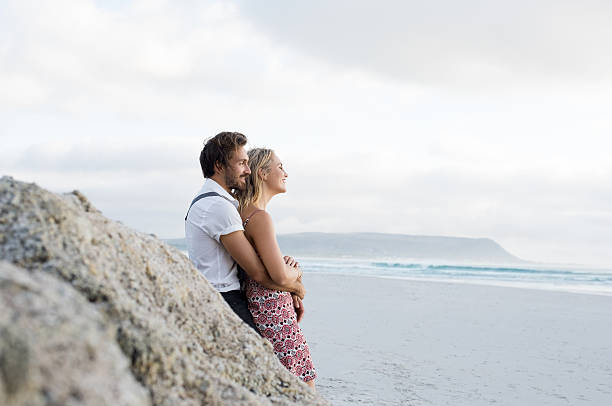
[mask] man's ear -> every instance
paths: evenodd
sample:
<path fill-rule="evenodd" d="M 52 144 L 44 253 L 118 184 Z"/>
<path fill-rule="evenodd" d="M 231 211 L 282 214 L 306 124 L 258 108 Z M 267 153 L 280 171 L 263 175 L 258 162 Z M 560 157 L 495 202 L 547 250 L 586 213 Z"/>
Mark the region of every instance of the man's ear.
<path fill-rule="evenodd" d="M 216 161 L 214 165 L 215 171 L 217 173 L 222 173 L 224 168 L 220 161 Z"/>

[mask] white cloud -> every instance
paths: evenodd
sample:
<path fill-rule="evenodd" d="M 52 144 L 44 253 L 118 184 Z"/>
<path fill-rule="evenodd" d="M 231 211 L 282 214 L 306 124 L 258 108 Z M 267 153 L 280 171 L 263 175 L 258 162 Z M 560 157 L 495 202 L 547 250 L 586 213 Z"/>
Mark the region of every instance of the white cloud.
<path fill-rule="evenodd" d="M 541 1 L 486 2 L 471 0 L 459 2 L 441 0 L 424 2 L 420 1 L 389 0 L 384 2 L 365 0 L 327 2 L 315 0 L 304 3 L 277 1 L 268 2 L 268 8 L 249 1 L 240 1 L 241 11 L 279 43 L 294 46 L 339 65 L 364 69 L 404 80 L 422 82 L 439 85 L 473 88 L 501 88 L 526 82 L 530 85 L 546 82 L 558 83 L 569 80 L 588 81 L 610 78 L 612 57 L 601 50 L 609 48 L 612 41 L 612 28 L 608 22 L 612 10 L 609 4 L 598 0 L 580 2 L 547 0 Z"/>
<path fill-rule="evenodd" d="M 230 6 L 223 7 L 223 3 L 198 3 L 186 11 L 165 3 L 136 3 L 118 12 L 97 8 L 92 2 L 68 1 L 49 3 L 20 1 L 11 3 L 10 13 L 3 31 L 21 34 L 11 36 L 13 41 L 3 56 L 2 76 L 8 78 L 18 75 L 24 83 L 47 97 L 39 101 L 39 105 L 47 103 L 57 109 L 78 113 L 103 109 L 128 114 L 203 114 L 217 92 L 221 103 L 231 92 L 231 84 L 237 89 L 259 81 L 262 71 L 251 69 L 257 66 L 242 56 L 255 48 L 269 53 L 264 42 L 241 21 Z M 13 83 L 3 94 L 21 98 L 18 92 L 12 91 L 19 83 Z M 6 96 L 5 105 L 11 105 L 16 101 Z"/>
<path fill-rule="evenodd" d="M 181 170 L 185 168 L 192 168 L 196 160 L 189 156 L 188 146 L 182 145 L 177 145 L 177 140 L 168 137 L 167 141 L 154 143 L 148 142 L 141 145 L 114 143 L 110 145 L 97 142 L 88 142 L 71 145 L 48 142 L 29 147 L 24 152 L 16 161 L 15 168 L 21 170 L 69 172 L 112 172 L 135 171 L 143 173 L 166 170 Z"/>

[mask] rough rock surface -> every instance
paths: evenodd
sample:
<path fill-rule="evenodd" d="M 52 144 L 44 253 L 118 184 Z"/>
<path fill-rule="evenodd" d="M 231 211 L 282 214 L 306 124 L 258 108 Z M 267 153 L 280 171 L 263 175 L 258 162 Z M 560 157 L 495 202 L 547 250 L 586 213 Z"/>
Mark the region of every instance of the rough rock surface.
<path fill-rule="evenodd" d="M 103 216 L 78 191 L 60 196 L 30 184 L 3 177 L 0 181 L 0 258 L 25 269 L 47 273 L 70 284 L 102 313 L 115 334 L 116 341 L 129 361 L 131 372 L 140 383 L 149 390 L 154 405 L 289 404 L 310 405 L 327 403 L 283 367 L 275 356 L 269 343 L 257 335 L 234 314 L 221 297 L 197 271 L 183 254 L 152 236 L 136 232 Z"/>
<path fill-rule="evenodd" d="M 142 406 L 151 405 L 150 394 L 136 380 L 129 369 L 129 362 L 115 341 L 115 331 L 105 319 L 104 315 L 69 285 L 52 276 L 35 271 L 31 272 L 16 267 L 6 262 L 0 262 L 0 356 L 0 404 L 16 406 L 53 404 L 58 405 L 105 405 Z"/>

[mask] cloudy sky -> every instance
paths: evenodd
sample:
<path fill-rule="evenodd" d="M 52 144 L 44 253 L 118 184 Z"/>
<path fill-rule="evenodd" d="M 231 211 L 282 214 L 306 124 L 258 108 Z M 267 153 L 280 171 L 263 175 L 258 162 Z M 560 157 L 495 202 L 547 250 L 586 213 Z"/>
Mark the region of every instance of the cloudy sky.
<path fill-rule="evenodd" d="M 275 198 L 269 208 L 281 233 L 308 231 L 339 232 L 364 231 L 493 238 L 513 254 L 530 260 L 612 265 L 612 51 L 612 2 L 591 0 L 433 1 L 268 1 L 56 0 L 52 1 L 0 0 L 0 172 L 60 192 L 79 189 L 105 214 L 134 228 L 166 238 L 183 237 L 183 215 L 202 180 L 197 159 L 204 139 L 223 130 L 243 131 L 253 146 L 274 147 L 289 172 L 289 194 Z"/>

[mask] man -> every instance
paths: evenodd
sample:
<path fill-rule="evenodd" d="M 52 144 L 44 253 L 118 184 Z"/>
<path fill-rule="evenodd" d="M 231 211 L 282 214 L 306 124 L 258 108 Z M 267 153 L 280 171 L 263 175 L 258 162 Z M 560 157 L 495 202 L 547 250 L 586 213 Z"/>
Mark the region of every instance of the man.
<path fill-rule="evenodd" d="M 247 154 L 244 148 L 248 139 L 242 134 L 235 132 L 222 132 L 207 141 L 200 155 L 200 162 L 205 180 L 203 187 L 192 203 L 185 220 L 185 232 L 189 257 L 196 267 L 220 293 L 233 310 L 240 318 L 258 332 L 247 305 L 246 295 L 240 289 L 240 283 L 238 275 L 238 264 L 254 280 L 266 288 L 292 292 L 294 296 L 294 304 L 300 320 L 303 310 L 300 299 L 304 297 L 305 291 L 300 281 L 291 282 L 286 285 L 278 285 L 270 277 L 255 251 L 245 236 L 241 218 L 237 210 L 238 203 L 232 195 L 232 190 L 242 190 L 246 184 L 246 178 L 250 173 Z"/>

